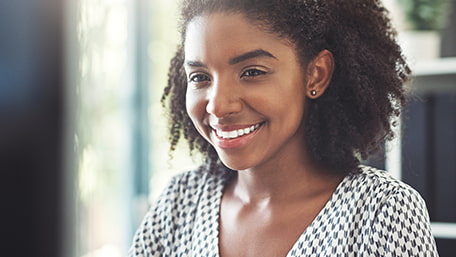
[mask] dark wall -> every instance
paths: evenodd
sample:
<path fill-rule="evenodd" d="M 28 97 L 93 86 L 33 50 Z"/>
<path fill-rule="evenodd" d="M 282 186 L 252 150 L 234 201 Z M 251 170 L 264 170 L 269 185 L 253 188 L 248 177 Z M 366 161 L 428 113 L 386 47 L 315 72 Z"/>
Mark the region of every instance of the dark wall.
<path fill-rule="evenodd" d="M 62 82 L 63 63 L 62 58 L 62 0 L 1 0 L 0 5 L 0 167 L 1 231 L 0 256 L 36 256 L 51 257 L 59 255 L 60 237 L 60 192 L 62 161 L 62 119 L 63 115 L 62 100 L 63 87 Z"/>
<path fill-rule="evenodd" d="M 456 21 L 456 0 L 449 0 L 450 3 L 449 14 L 447 22 L 447 26 L 443 29 L 442 34 L 442 41 L 441 56 L 446 57 L 452 57 L 456 56 L 456 27 L 455 29 Z"/>
<path fill-rule="evenodd" d="M 403 146 L 403 161 L 402 165 L 403 179 L 417 189 L 422 194 L 426 201 L 432 221 L 456 223 L 456 203 L 454 199 L 456 195 L 456 94 L 454 90 L 450 92 L 430 93 L 422 93 L 410 97 L 408 106 L 405 111 Z M 447 26 L 442 32 L 442 47 L 441 56 L 446 57 L 456 57 L 456 0 L 451 0 L 452 8 Z M 456 251 L 456 239 L 446 239 L 436 238 L 437 246 L 441 257 L 453 256 Z M 439 83 L 437 78 L 434 83 Z"/>
<path fill-rule="evenodd" d="M 433 221 L 442 222 L 449 222 L 456 223 L 456 202 L 454 199 L 456 192 L 456 93 L 427 94 L 421 95 L 409 99 L 409 105 L 406 111 L 405 126 L 403 141 L 403 179 L 414 186 L 423 196 L 427 202 L 430 215 Z"/>

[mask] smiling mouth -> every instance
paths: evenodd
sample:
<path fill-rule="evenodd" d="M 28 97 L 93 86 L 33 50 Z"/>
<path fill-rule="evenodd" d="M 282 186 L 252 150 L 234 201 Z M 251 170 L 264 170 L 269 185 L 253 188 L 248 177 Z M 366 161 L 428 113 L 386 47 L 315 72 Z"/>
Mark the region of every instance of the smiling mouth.
<path fill-rule="evenodd" d="M 258 129 L 262 124 L 257 124 L 246 128 L 228 131 L 223 131 L 218 129 L 214 129 L 216 136 L 222 139 L 233 139 L 241 137 L 252 133 Z"/>

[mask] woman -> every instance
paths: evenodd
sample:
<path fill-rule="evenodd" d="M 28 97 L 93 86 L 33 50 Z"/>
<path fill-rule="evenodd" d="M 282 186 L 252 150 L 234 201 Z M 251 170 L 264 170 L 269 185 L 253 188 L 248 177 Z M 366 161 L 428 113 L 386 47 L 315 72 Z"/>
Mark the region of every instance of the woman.
<path fill-rule="evenodd" d="M 403 85 L 408 79 L 410 71 L 395 40 L 395 33 L 380 2 L 373 0 L 187 0 L 182 3 L 182 43 L 171 63 L 169 82 L 163 97 L 171 110 L 170 141 L 173 150 L 181 136 L 187 140 L 191 150 L 200 151 L 207 159 L 198 170 L 176 176 L 145 218 L 135 237 L 129 256 L 368 256 L 437 256 L 426 207 L 420 195 L 410 187 L 392 178 L 383 171 L 360 165 L 360 160 L 365 158 L 393 136 L 391 125 L 405 101 Z"/>

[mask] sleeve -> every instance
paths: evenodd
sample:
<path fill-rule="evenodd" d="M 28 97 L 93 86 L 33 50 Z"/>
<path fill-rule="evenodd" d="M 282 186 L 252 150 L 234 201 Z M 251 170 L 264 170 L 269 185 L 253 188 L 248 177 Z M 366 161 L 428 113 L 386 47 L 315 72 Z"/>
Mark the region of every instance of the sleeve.
<path fill-rule="evenodd" d="M 174 205 L 176 197 L 179 193 L 179 182 L 175 176 L 148 212 L 136 232 L 131 246 L 128 253 L 128 257 L 154 257 L 169 256 L 167 252 L 171 243 L 168 237 L 173 234 L 173 218 L 177 209 Z"/>
<path fill-rule="evenodd" d="M 430 221 L 424 200 L 416 191 L 410 188 L 404 188 L 388 197 L 379 208 L 372 225 L 372 233 L 369 240 L 370 252 L 376 256 L 414 256 L 433 257 L 438 255 L 434 238 L 431 231 Z"/>

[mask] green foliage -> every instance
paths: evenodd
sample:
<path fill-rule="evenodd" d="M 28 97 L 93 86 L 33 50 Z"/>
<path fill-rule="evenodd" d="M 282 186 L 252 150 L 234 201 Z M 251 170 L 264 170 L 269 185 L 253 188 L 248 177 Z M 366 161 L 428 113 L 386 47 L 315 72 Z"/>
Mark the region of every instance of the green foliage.
<path fill-rule="evenodd" d="M 412 29 L 419 30 L 438 30 L 442 28 L 446 20 L 449 1 L 447 0 L 399 0 L 399 2 L 403 7 L 406 14 L 407 19 L 412 27 Z"/>

